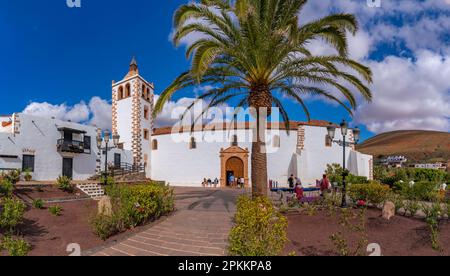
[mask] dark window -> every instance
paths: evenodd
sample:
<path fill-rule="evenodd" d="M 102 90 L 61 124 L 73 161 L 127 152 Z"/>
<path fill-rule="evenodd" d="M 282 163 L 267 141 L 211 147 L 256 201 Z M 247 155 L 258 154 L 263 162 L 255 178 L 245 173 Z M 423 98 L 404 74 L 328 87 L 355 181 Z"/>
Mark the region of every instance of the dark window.
<path fill-rule="evenodd" d="M 84 147 L 85 151 L 90 151 L 91 149 L 91 137 L 89 136 L 84 136 L 83 141 L 84 143 Z"/>
<path fill-rule="evenodd" d="M 158 150 L 158 141 L 157 140 L 153 140 L 152 143 L 152 150 Z"/>
<path fill-rule="evenodd" d="M 236 146 L 238 146 L 238 136 L 237 135 L 233 135 L 232 140 L 232 146 L 238 147 Z"/>
<path fill-rule="evenodd" d="M 196 141 L 194 137 L 191 137 L 190 145 L 189 148 L 192 149 L 196 149 L 197 147 Z"/>
<path fill-rule="evenodd" d="M 69 142 L 73 140 L 73 133 L 68 131 L 64 131 L 64 141 L 69 141 Z"/>
<path fill-rule="evenodd" d="M 121 154 L 119 153 L 115 153 L 114 156 L 114 164 L 115 168 L 121 168 Z"/>
<path fill-rule="evenodd" d="M 32 172 L 34 172 L 35 158 L 35 156 L 31 155 L 23 155 L 22 166 L 22 170 L 24 171 L 28 170 Z"/>

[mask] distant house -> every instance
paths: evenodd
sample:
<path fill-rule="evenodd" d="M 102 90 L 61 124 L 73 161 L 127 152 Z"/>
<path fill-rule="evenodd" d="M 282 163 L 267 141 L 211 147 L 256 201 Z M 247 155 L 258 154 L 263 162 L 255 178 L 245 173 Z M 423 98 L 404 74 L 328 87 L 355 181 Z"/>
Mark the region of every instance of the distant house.
<path fill-rule="evenodd" d="M 385 159 L 381 160 L 381 162 L 384 166 L 398 168 L 402 167 L 408 160 L 405 156 L 390 156 Z"/>
<path fill-rule="evenodd" d="M 442 170 L 446 170 L 447 168 L 447 164 L 443 163 L 429 163 L 427 164 L 417 164 L 416 163 L 415 168 L 424 169 L 429 169 Z"/>

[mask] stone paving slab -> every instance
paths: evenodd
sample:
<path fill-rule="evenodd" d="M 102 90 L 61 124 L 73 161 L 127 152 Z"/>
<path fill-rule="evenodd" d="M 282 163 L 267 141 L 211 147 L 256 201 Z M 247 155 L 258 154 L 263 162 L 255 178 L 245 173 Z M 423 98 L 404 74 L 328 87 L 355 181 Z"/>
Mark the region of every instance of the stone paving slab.
<path fill-rule="evenodd" d="M 93 256 L 221 256 L 226 255 L 228 234 L 233 224 L 233 217 L 236 210 L 235 202 L 238 196 L 245 192 L 241 190 L 223 190 L 195 188 L 175 188 L 177 210 L 173 215 L 149 228 L 140 233 L 135 234 L 124 240 L 94 253 Z"/>

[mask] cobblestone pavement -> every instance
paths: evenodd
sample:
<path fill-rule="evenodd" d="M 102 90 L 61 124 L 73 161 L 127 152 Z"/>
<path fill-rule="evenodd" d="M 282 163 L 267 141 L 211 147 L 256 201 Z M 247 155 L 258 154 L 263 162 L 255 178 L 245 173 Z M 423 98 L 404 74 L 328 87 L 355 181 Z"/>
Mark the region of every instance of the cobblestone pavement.
<path fill-rule="evenodd" d="M 141 232 L 111 246 L 105 248 L 93 254 L 95 256 L 220 256 L 226 254 L 227 242 L 228 233 L 232 226 L 232 221 L 236 208 L 235 204 L 237 197 L 244 191 L 234 190 L 220 190 L 188 188 L 175 188 L 177 211 L 171 216 Z"/>

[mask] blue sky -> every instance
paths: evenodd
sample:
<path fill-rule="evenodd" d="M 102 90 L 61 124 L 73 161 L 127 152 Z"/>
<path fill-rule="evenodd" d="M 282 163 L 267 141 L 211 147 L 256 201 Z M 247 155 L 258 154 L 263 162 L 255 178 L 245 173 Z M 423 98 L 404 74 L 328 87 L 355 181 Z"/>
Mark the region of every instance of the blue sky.
<path fill-rule="evenodd" d="M 106 1 L 81 0 L 82 8 L 69 9 L 66 5 L 66 0 L 0 0 L 0 32 L 2 39 L 0 46 L 0 76 L 2 100 L 0 104 L 0 115 L 26 110 L 31 113 L 51 114 L 78 121 L 106 124 L 104 118 L 109 118 L 107 101 L 111 98 L 111 80 L 119 80 L 126 74 L 131 56 L 136 55 L 142 76 L 155 84 L 157 94 L 167 86 L 178 74 L 187 69 L 189 64 L 184 55 L 184 46 L 176 50 L 168 39 L 172 29 L 171 21 L 174 10 L 185 1 L 110 0 Z M 375 100 L 373 104 L 362 104 L 352 122 L 362 127 L 364 139 L 379 132 L 401 129 L 431 129 L 445 131 L 450 131 L 449 86 L 448 82 L 450 59 L 449 43 L 450 5 L 448 0 L 401 0 L 395 1 L 381 0 L 382 6 L 378 8 L 369 8 L 364 0 L 333 1 L 329 0 L 310 0 L 300 19 L 302 23 L 335 11 L 343 11 L 355 13 L 363 26 L 359 34 L 351 41 L 352 57 L 371 66 L 375 74 L 373 89 Z M 309 99 L 309 104 L 313 119 L 327 120 L 337 122 L 344 118 L 352 121 L 342 109 L 318 99 Z M 305 120 L 299 107 L 285 100 L 292 120 Z M 320 44 L 312 45 L 317 53 L 328 53 L 329 49 Z M 195 93 L 187 91 L 176 97 L 175 102 L 182 97 L 193 97 Z"/>

